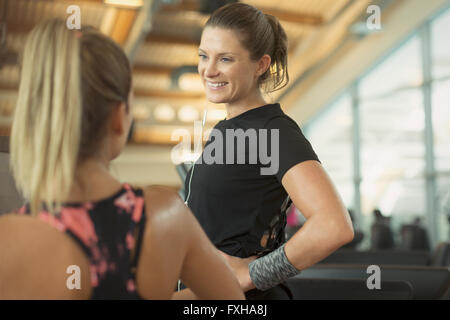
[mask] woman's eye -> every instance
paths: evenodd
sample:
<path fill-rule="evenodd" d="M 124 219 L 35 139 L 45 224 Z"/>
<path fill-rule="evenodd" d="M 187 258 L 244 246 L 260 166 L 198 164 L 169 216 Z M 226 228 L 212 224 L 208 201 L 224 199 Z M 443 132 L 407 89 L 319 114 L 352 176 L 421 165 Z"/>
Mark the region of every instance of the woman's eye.
<path fill-rule="evenodd" d="M 204 60 L 205 58 L 206 60 L 206 55 L 202 54 L 199 54 L 200 59 Z"/>
<path fill-rule="evenodd" d="M 230 62 L 233 61 L 229 58 L 223 57 L 221 60 L 224 62 Z"/>

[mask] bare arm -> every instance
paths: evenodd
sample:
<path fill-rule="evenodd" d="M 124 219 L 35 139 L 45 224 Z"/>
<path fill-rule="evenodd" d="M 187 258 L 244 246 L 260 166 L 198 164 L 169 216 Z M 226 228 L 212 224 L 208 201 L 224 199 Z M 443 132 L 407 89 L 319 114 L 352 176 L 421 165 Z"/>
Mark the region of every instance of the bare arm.
<path fill-rule="evenodd" d="M 289 169 L 282 179 L 282 184 L 293 201 L 294 205 L 304 214 L 307 221 L 303 227 L 287 242 L 284 249 L 289 262 L 298 270 L 303 270 L 319 262 L 340 247 L 353 239 L 353 228 L 349 215 L 331 181 L 319 162 L 313 161 L 305 161 Z M 244 291 L 256 288 L 249 275 L 249 264 L 255 257 L 243 259 L 223 254 L 239 279 L 240 284 Z"/>
<path fill-rule="evenodd" d="M 146 298 L 168 299 L 172 297 L 179 277 L 193 291 L 185 291 L 181 298 L 185 299 L 198 297 L 200 299 L 243 299 L 244 295 L 235 277 L 218 252 L 209 240 L 193 215 L 175 192 L 158 187 L 146 189 L 146 202 L 148 219 L 137 275 L 139 293 Z"/>
<path fill-rule="evenodd" d="M 299 270 L 305 269 L 317 263 L 329 255 L 338 248 L 351 241 L 354 235 L 351 221 L 348 212 L 338 194 L 327 174 L 319 162 L 313 161 L 306 161 L 295 166 L 288 171 L 282 179 L 282 183 L 292 200 L 294 204 L 302 213 L 306 217 L 306 222 L 302 228 L 286 243 L 285 249 L 286 255 L 291 263 Z"/>

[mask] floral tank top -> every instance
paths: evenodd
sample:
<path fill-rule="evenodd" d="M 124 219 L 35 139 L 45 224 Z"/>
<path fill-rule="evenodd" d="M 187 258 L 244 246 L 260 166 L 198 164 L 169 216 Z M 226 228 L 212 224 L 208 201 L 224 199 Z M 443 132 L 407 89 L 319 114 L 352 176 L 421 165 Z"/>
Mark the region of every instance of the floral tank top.
<path fill-rule="evenodd" d="M 142 189 L 135 189 L 124 183 L 121 190 L 108 198 L 93 202 L 75 203 L 65 203 L 53 217 L 44 209 L 39 214 L 39 218 L 46 223 L 67 234 L 81 247 L 88 257 L 90 265 L 90 280 L 93 291 L 91 299 L 140 299 L 136 289 L 135 271 L 137 266 L 145 223 L 145 210 L 143 193 Z M 30 208 L 28 203 L 19 209 L 19 214 L 30 214 Z"/>

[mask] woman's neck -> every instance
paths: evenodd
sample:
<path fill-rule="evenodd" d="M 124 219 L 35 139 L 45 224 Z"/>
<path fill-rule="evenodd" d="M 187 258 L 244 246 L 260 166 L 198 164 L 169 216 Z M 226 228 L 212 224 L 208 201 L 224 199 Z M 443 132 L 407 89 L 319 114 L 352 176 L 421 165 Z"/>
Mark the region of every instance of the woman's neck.
<path fill-rule="evenodd" d="M 252 109 L 254 109 L 267 104 L 267 103 L 262 96 L 260 91 L 258 90 L 254 95 L 244 100 L 242 100 L 236 103 L 230 103 L 226 104 L 226 107 L 227 115 L 226 119 L 229 120 L 239 115 Z"/>
<path fill-rule="evenodd" d="M 77 166 L 73 182 L 68 196 L 65 202 L 76 202 L 93 201 L 105 198 L 113 194 L 121 188 L 121 183 L 110 174 L 109 169 L 109 160 L 96 158 L 87 160 Z"/>

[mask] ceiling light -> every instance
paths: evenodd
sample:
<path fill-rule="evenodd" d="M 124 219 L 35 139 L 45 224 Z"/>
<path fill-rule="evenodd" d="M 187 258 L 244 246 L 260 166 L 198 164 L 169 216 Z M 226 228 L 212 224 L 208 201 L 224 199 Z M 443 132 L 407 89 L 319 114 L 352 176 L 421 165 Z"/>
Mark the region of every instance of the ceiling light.
<path fill-rule="evenodd" d="M 159 121 L 165 122 L 169 122 L 173 120 L 175 117 L 175 112 L 172 107 L 168 104 L 160 104 L 155 108 L 154 113 L 154 117 Z"/>
<path fill-rule="evenodd" d="M 207 121 L 218 121 L 223 120 L 226 118 L 227 114 L 225 109 L 211 109 L 213 110 L 208 110 L 207 119 Z"/>
<path fill-rule="evenodd" d="M 127 8 L 138 8 L 143 6 L 143 0 L 104 0 L 104 2 L 106 5 L 110 5 Z"/>
<path fill-rule="evenodd" d="M 181 76 L 180 77 L 178 81 L 180 89 L 181 89 L 185 91 L 204 92 L 204 88 L 199 74 L 186 73 Z"/>
<path fill-rule="evenodd" d="M 199 113 L 197 109 L 189 105 L 184 105 L 178 112 L 178 117 L 180 121 L 185 122 L 192 122 L 199 119 Z"/>
<path fill-rule="evenodd" d="M 133 116 L 135 120 L 140 121 L 144 121 L 149 119 L 150 117 L 150 110 L 145 105 L 139 104 L 133 107 Z"/>

